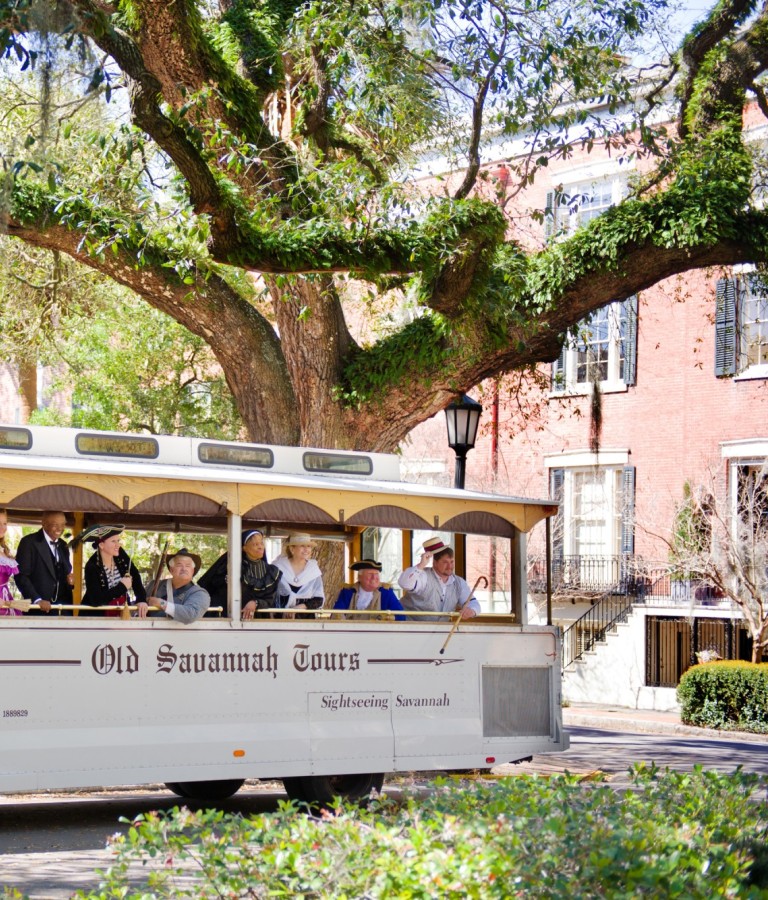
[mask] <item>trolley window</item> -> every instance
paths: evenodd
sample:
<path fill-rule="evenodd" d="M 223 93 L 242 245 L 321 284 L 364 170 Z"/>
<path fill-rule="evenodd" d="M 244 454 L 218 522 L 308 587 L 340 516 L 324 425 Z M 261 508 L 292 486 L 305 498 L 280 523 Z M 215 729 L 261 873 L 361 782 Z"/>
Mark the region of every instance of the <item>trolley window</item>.
<path fill-rule="evenodd" d="M 155 439 L 135 436 L 116 436 L 93 434 L 79 434 L 76 438 L 76 451 L 83 455 L 90 455 L 114 457 L 129 457 L 151 459 L 157 458 L 159 454 L 159 444 Z"/>
<path fill-rule="evenodd" d="M 373 470 L 371 458 L 365 456 L 332 454 L 328 453 L 306 452 L 303 456 L 303 463 L 305 470 L 312 472 L 330 472 L 360 475 L 371 475 Z"/>
<path fill-rule="evenodd" d="M 31 432 L 26 429 L 20 428 L 4 427 L 0 429 L 0 449 L 15 450 L 29 450 L 32 446 L 32 437 Z"/>
<path fill-rule="evenodd" d="M 203 443 L 198 446 L 198 457 L 201 462 L 211 464 L 218 464 L 262 468 L 271 468 L 274 464 L 274 454 L 268 448 L 223 446 L 213 444 Z"/>

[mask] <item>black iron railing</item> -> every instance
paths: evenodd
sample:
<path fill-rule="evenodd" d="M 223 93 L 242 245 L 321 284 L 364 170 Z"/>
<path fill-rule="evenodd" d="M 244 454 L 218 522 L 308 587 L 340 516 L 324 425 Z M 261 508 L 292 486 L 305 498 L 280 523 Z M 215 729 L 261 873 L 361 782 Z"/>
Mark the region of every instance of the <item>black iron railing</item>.
<path fill-rule="evenodd" d="M 626 594 L 607 594 L 598 599 L 584 614 L 565 629 L 563 633 L 563 653 L 562 666 L 564 670 L 574 662 L 579 659 L 597 643 L 604 640 L 609 631 L 613 631 L 620 622 L 626 622 L 633 606 L 634 598 Z"/>
<path fill-rule="evenodd" d="M 651 606 L 676 606 L 692 608 L 696 606 L 730 606 L 729 602 L 719 597 L 710 585 L 700 579 L 683 577 L 667 565 L 628 555 L 615 556 L 560 556 L 552 559 L 552 588 L 554 600 L 590 601 L 590 608 L 563 631 L 563 669 L 580 658 L 619 624 L 626 621 L 635 602 Z M 528 564 L 529 591 L 542 594 L 546 588 L 546 571 L 543 558 L 531 557 Z"/>

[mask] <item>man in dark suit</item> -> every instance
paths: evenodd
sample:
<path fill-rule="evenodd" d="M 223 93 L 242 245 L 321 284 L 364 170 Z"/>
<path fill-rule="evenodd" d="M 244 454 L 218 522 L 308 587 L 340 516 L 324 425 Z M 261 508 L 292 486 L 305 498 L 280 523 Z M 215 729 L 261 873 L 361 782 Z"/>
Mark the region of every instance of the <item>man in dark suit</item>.
<path fill-rule="evenodd" d="M 42 516 L 40 530 L 21 539 L 17 548 L 16 559 L 19 571 L 15 576 L 15 582 L 23 597 L 30 600 L 42 613 L 49 613 L 53 606 L 72 603 L 72 567 L 68 546 L 61 536 L 66 526 L 65 514 L 60 511 L 45 511 Z"/>

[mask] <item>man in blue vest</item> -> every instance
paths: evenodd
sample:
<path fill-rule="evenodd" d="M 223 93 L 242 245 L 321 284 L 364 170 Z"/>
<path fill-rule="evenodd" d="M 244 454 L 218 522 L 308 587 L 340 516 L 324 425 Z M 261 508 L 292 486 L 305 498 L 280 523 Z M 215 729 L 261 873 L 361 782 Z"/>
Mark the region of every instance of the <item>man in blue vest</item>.
<path fill-rule="evenodd" d="M 403 607 L 397 597 L 388 585 L 381 585 L 380 576 L 383 564 L 372 559 L 365 559 L 353 564 L 350 568 L 357 573 L 357 582 L 353 585 L 347 585 L 341 591 L 334 605 L 334 609 L 364 611 L 370 615 L 350 616 L 346 618 L 361 619 L 385 618 L 374 613 L 402 611 Z M 395 619 L 401 621 L 405 620 L 404 616 L 396 614 Z"/>

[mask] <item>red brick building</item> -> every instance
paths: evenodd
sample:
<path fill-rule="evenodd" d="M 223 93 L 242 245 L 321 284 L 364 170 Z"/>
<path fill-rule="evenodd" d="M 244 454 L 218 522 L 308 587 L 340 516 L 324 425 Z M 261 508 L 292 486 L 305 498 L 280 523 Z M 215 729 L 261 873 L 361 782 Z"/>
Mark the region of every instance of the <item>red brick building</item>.
<path fill-rule="evenodd" d="M 672 685 L 698 648 L 708 643 L 723 656 L 745 654 L 745 636 L 729 604 L 719 603 L 665 575 L 677 510 L 687 490 L 718 490 L 735 506 L 738 482 L 745 472 L 757 472 L 768 459 L 768 300 L 753 283 L 748 269 L 695 271 L 663 281 L 636 297 L 621 297 L 572 331 L 559 359 L 523 380 L 511 377 L 473 392 L 484 406 L 480 440 L 468 457 L 466 486 L 512 494 L 560 499 L 561 513 L 551 532 L 557 595 L 572 598 L 554 612 L 566 624 L 590 609 L 603 595 L 637 590 L 636 572 L 649 572 L 639 599 L 655 607 L 669 606 L 661 621 L 662 641 L 674 632 L 677 649 L 648 652 L 643 663 L 646 678 L 663 656 L 670 670 L 657 683 Z M 538 175 L 534 187 L 505 206 L 516 238 L 533 249 L 572 231 L 620 200 L 638 171 L 634 159 L 617 159 L 599 148 L 591 154 L 552 164 Z M 444 423 L 438 418 L 416 430 L 405 453 L 412 468 L 432 467 L 442 454 L 447 479 L 454 465 L 444 440 Z M 529 576 L 534 587 L 543 585 L 544 526 L 528 536 Z M 721 633 L 700 640 L 689 610 L 705 602 L 712 607 L 702 617 L 722 619 Z M 488 160 L 488 170 L 501 197 L 508 154 Z M 487 547 L 477 547 L 471 557 L 475 571 L 488 571 Z M 754 141 L 765 140 L 763 118 L 755 111 L 749 113 Z M 592 410 L 596 383 L 599 388 L 600 430 L 594 435 Z M 503 566 L 495 566 L 496 591 L 505 590 Z M 654 641 L 647 629 L 644 642 L 649 649 Z"/>

